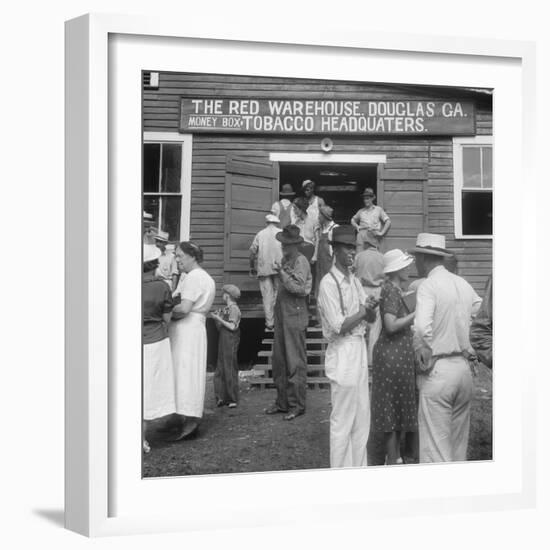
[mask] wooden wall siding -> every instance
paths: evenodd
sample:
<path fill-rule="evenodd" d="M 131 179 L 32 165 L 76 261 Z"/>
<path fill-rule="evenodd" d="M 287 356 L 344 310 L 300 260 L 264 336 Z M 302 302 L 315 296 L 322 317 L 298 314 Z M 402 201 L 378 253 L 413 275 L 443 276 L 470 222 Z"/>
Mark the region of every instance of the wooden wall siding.
<path fill-rule="evenodd" d="M 191 216 L 191 237 L 203 246 L 205 254 L 204 268 L 213 276 L 218 289 L 216 308 L 221 304 L 220 290 L 224 280 L 224 226 L 225 210 L 224 187 L 227 155 L 268 158 L 269 152 L 320 152 L 320 137 L 297 136 L 227 135 L 194 134 L 193 141 Z M 315 98 L 368 99 L 420 99 L 446 97 L 427 92 L 416 95 L 406 88 L 373 85 L 365 86 L 353 83 L 320 83 L 312 80 L 290 81 L 273 78 L 227 77 L 215 75 L 185 75 L 160 73 L 160 89 L 144 91 L 144 131 L 177 131 L 179 122 L 179 96 L 237 96 Z M 454 210 L 452 144 L 452 138 L 395 138 L 352 138 L 335 136 L 333 153 L 386 154 L 389 161 L 406 161 L 410 159 L 425 162 L 428 167 L 428 230 L 445 234 L 448 245 L 458 256 L 460 273 L 481 293 L 492 266 L 492 242 L 488 240 L 454 240 Z M 477 103 L 476 130 L 481 136 L 493 133 L 490 98 L 483 98 Z M 257 301 L 246 300 L 242 309 L 249 315 L 262 315 Z"/>

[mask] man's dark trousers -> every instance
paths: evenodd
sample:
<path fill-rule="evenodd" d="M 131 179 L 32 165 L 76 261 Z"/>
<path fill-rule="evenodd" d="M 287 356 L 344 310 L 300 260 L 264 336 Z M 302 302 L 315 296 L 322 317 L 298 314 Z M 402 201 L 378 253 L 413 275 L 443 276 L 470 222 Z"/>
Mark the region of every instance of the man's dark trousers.
<path fill-rule="evenodd" d="M 280 284 L 274 314 L 274 337 L 272 366 L 273 378 L 277 391 L 276 405 L 280 410 L 287 411 L 292 410 L 298 413 L 305 412 L 307 377 L 306 333 L 308 322 L 308 313 L 306 297 L 291 294 Z"/>

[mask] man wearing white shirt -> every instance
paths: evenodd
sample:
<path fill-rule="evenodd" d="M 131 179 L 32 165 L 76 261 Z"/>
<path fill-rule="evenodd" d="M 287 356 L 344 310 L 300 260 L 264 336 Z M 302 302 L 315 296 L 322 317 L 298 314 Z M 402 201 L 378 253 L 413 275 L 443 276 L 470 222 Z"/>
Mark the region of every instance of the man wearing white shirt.
<path fill-rule="evenodd" d="M 279 227 L 282 229 L 288 225 L 295 223 L 295 217 L 292 205 L 292 199 L 294 198 L 295 194 L 291 185 L 286 182 L 282 187 L 280 193 L 280 200 L 275 202 L 272 206 L 271 213 L 279 218 Z"/>
<path fill-rule="evenodd" d="M 443 264 L 445 258 L 452 254 L 445 249 L 445 238 L 441 235 L 422 233 L 417 238 L 416 247 L 408 252 L 414 254 L 419 275 L 427 277 L 419 286 L 417 293 L 413 340 L 420 371 L 417 380 L 419 392 L 419 426 L 420 462 L 434 462 L 465 461 L 466 457 L 470 425 L 470 407 L 473 394 L 473 381 L 469 360 L 474 354 L 469 338 L 470 323 L 481 303 L 481 299 L 464 279 L 448 271 Z"/>
<path fill-rule="evenodd" d="M 360 282 L 350 270 L 354 263 L 356 240 L 355 230 L 350 226 L 334 227 L 331 243 L 334 250 L 335 264 L 323 278 L 320 284 L 318 303 L 323 333 L 328 342 L 325 358 L 325 373 L 331 384 L 331 397 L 332 409 L 330 419 L 330 467 L 355 467 L 367 465 L 366 447 L 370 424 L 370 416 L 367 349 L 365 335 L 367 321 L 374 320 L 374 303 L 368 299 Z"/>
<path fill-rule="evenodd" d="M 265 316 L 265 322 L 267 330 L 273 330 L 274 324 L 274 308 L 277 296 L 278 282 L 278 272 L 276 268 L 281 262 L 283 254 L 281 244 L 276 238 L 276 234 L 282 230 L 276 225 L 280 222 L 278 217 L 272 214 L 266 214 L 266 220 L 267 226 L 257 233 L 250 248 L 250 276 L 257 276 L 262 297 Z"/>

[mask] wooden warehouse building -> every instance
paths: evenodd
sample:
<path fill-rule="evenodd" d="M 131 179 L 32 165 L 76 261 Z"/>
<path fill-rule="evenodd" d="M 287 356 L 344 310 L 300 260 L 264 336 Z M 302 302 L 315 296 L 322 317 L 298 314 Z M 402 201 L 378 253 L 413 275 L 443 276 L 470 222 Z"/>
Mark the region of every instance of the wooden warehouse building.
<path fill-rule="evenodd" d="M 153 214 L 161 229 L 168 231 L 171 242 L 193 238 L 204 250 L 204 267 L 217 282 L 219 306 L 222 284 L 235 281 L 244 292 L 241 307 L 244 319 L 264 316 L 257 281 L 249 277 L 248 249 L 256 232 L 265 226 L 265 217 L 284 183 L 291 183 L 298 194 L 304 178 L 316 181 L 316 192 L 334 209 L 336 222 L 345 224 L 362 205 L 361 191 L 367 186 L 374 188 L 378 202 L 393 221 L 384 248 L 411 248 L 419 231 L 445 234 L 448 247 L 458 256 L 459 272 L 481 295 L 492 266 L 492 96 L 490 90 L 205 74 L 143 72 L 143 177 L 144 209 Z"/>

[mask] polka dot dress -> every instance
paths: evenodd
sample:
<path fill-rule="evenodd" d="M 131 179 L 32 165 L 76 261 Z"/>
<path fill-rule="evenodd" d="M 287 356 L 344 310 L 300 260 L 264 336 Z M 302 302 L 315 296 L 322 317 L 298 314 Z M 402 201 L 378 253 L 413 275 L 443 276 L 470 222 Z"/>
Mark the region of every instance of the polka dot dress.
<path fill-rule="evenodd" d="M 371 413 L 372 417 L 372 430 L 381 432 L 404 431 L 417 431 L 417 408 L 415 394 L 415 379 L 414 354 L 410 326 L 394 334 L 387 334 L 383 324 L 381 334 L 374 347 L 373 356 Z M 409 313 L 402 299 L 400 290 L 388 282 L 383 286 L 380 299 L 380 312 L 383 319 L 385 313 L 390 313 L 401 319 Z"/>

